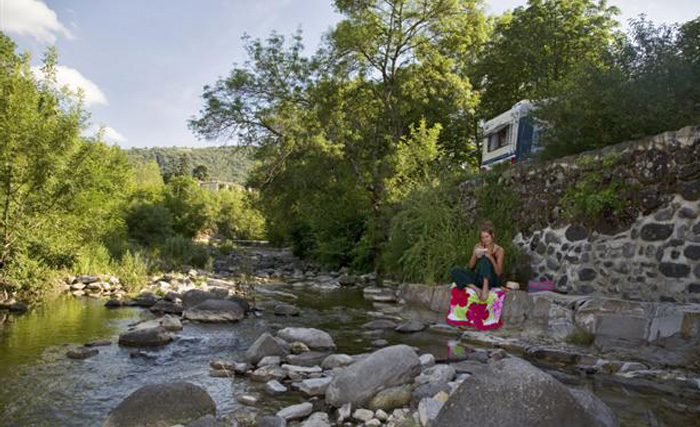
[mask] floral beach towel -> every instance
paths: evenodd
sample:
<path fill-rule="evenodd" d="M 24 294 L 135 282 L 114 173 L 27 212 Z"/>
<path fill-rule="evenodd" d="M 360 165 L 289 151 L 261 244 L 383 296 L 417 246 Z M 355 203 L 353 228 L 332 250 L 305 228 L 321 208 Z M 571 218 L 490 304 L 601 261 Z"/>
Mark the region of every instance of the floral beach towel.
<path fill-rule="evenodd" d="M 451 296 L 450 311 L 446 320 L 449 325 L 456 326 L 460 326 L 473 328 L 477 330 L 490 330 L 500 328 L 503 323 L 500 319 L 506 292 L 500 288 L 492 289 L 489 293 L 488 298 L 484 301 L 480 300 L 477 292 L 469 288 L 461 289 L 453 285 L 451 292 Z"/>

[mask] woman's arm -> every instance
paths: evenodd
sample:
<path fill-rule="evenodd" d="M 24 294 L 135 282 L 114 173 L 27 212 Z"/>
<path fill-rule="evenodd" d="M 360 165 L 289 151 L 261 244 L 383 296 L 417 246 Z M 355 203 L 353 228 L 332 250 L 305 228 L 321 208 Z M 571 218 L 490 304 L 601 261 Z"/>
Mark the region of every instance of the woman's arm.
<path fill-rule="evenodd" d="M 475 250 L 478 245 L 475 245 L 474 249 L 473 249 L 471 257 L 469 261 L 469 268 L 472 269 L 475 267 L 477 259 Z"/>
<path fill-rule="evenodd" d="M 501 247 L 500 250 L 496 251 L 495 253 L 489 252 L 486 255 L 493 265 L 496 275 L 500 277 L 502 275 L 504 256 L 504 251 Z"/>

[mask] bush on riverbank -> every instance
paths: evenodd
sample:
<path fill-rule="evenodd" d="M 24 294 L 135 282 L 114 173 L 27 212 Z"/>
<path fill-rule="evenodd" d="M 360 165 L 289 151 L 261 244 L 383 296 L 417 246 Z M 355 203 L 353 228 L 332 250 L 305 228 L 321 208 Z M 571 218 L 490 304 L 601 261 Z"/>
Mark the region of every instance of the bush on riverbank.
<path fill-rule="evenodd" d="M 72 274 L 92 275 L 105 274 L 119 277 L 127 291 L 133 291 L 146 282 L 149 274 L 185 265 L 202 268 L 210 265 L 211 257 L 207 249 L 191 240 L 198 235 L 222 233 L 228 238 L 262 238 L 266 224 L 255 208 L 255 195 L 240 188 L 213 193 L 203 188 L 185 170 L 185 175 L 172 177 L 166 186 L 155 162 L 131 164 L 122 150 L 102 142 L 102 130 L 89 137 L 84 136 L 89 117 L 80 98 L 56 82 L 57 57 L 52 49 L 46 53 L 40 78 L 31 71 L 29 56 L 16 53 L 16 45 L 7 37 L 0 34 L 0 170 L 0 289 L 23 293 L 22 298 L 38 298 L 52 290 L 60 277 Z"/>
<path fill-rule="evenodd" d="M 500 167 L 479 176 L 485 182 L 477 193 L 476 212 L 466 212 L 459 198 L 457 184 L 475 176 L 456 174 L 435 185 L 418 188 L 401 206 L 401 210 L 392 218 L 384 260 L 387 270 L 395 277 L 401 280 L 431 284 L 447 283 L 451 281 L 449 274 L 453 267 L 466 265 L 474 246 L 479 240 L 479 222 L 490 219 L 495 225 L 497 243 L 505 249 L 504 271 L 506 278 L 515 279 L 520 251 L 512 242 L 515 231 L 510 215 L 517 205 L 514 195 L 498 184 L 498 178 L 504 169 Z"/>

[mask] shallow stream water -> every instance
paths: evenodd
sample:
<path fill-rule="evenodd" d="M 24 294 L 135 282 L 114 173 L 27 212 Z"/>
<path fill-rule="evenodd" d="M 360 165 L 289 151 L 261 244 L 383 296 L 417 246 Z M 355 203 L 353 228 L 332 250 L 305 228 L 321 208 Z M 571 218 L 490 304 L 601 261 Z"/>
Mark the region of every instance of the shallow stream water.
<path fill-rule="evenodd" d="M 134 322 L 153 317 L 148 310 L 136 308 L 106 309 L 102 300 L 64 297 L 49 301 L 26 314 L 10 318 L 0 329 L 0 426 L 98 426 L 109 411 L 134 390 L 148 383 L 179 380 L 192 382 L 205 388 L 216 402 L 219 415 L 230 413 L 240 406 L 234 398 L 238 393 L 261 392 L 261 386 L 242 378 L 229 379 L 209 377 L 209 362 L 214 359 L 234 360 L 241 357 L 244 351 L 262 332 L 288 326 L 309 326 L 326 330 L 334 337 L 339 353 L 356 354 L 372 350 L 371 341 L 381 338 L 393 343 L 404 343 L 415 346 L 442 359 L 463 349 L 456 344 L 455 337 L 426 332 L 407 335 L 384 331 L 381 336 L 363 335 L 361 325 L 371 319 L 372 304 L 364 300 L 360 289 L 344 289 L 329 291 L 282 288 L 298 296 L 295 302 L 302 310 L 301 316 L 293 318 L 274 317 L 268 310 L 260 317 L 252 316 L 237 324 L 220 325 L 185 323 L 183 331 L 178 332 L 176 341 L 158 349 L 148 350 L 140 357 L 129 357 L 133 350 L 116 345 L 118 335 Z M 669 411 L 658 396 L 639 395 L 619 387 L 599 385 L 589 381 L 582 383 L 606 401 L 616 412 L 623 426 L 666 425 L 671 426 L 694 425 L 694 420 L 679 412 Z M 71 347 L 102 339 L 112 340 L 112 346 L 98 347 L 100 354 L 85 360 L 70 360 L 65 354 Z M 263 412 L 274 412 L 281 407 L 305 400 L 297 393 L 289 393 L 281 398 L 263 398 L 257 408 Z"/>

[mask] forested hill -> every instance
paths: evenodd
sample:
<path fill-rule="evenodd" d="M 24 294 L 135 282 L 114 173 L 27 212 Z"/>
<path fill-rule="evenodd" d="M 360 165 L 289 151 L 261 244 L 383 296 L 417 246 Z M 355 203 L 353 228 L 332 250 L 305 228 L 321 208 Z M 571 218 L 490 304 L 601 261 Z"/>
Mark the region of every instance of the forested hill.
<path fill-rule="evenodd" d="M 228 146 L 220 147 L 193 148 L 181 147 L 168 147 L 138 148 L 125 150 L 130 160 L 134 163 L 144 163 L 152 160 L 158 163 L 164 176 L 175 174 L 179 170 L 185 170 L 189 172 L 201 166 L 206 166 L 209 179 L 230 182 L 244 183 L 253 164 L 253 156 L 254 148 L 250 147 Z"/>

